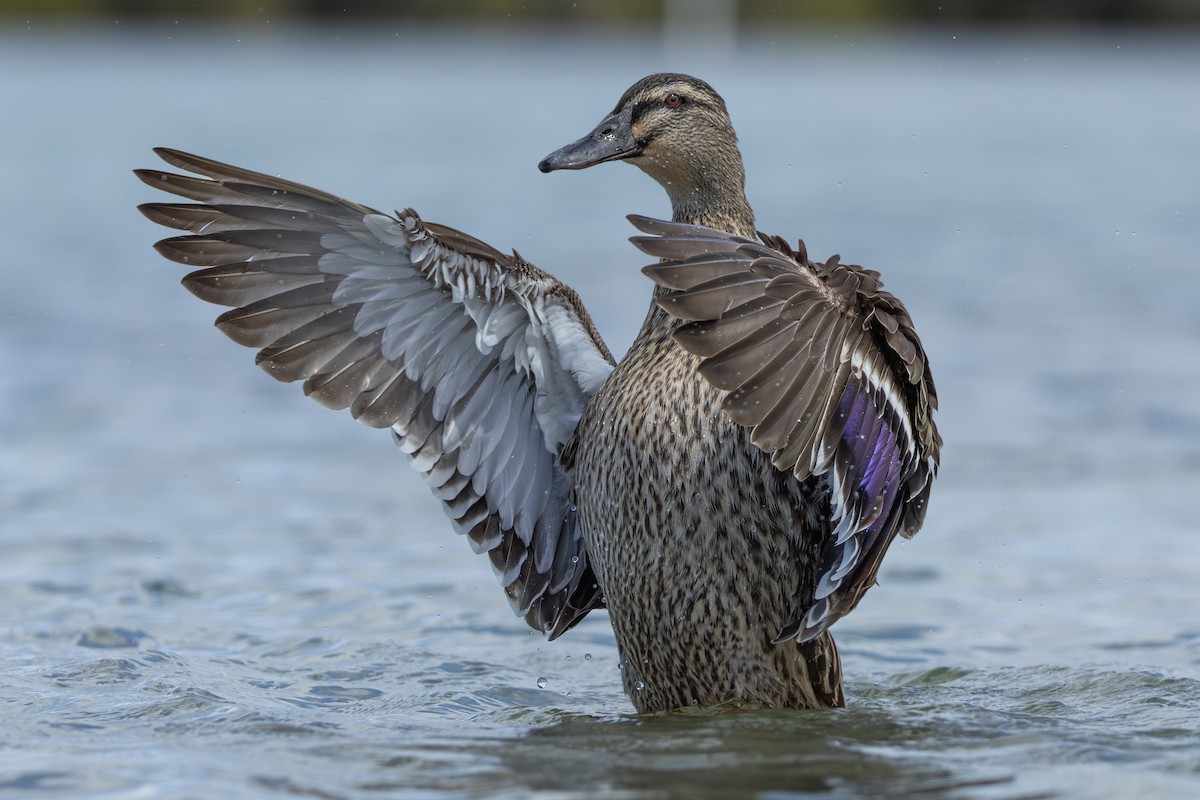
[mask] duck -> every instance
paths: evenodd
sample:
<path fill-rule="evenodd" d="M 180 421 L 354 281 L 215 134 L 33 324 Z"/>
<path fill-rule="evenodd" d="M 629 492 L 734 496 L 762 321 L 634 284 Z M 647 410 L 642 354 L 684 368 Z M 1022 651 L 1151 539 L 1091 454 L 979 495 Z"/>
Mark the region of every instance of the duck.
<path fill-rule="evenodd" d="M 874 585 L 884 555 L 897 536 L 910 538 L 922 527 L 940 457 L 936 391 L 922 343 L 902 302 L 884 289 L 878 272 L 832 258 L 811 261 L 805 245 L 758 232 L 746 195 L 743 159 L 726 104 L 708 82 L 684 74 L 659 72 L 636 81 L 588 134 L 546 156 L 537 166 L 545 173 L 623 161 L 638 167 L 667 190 L 671 220 L 633 215 L 633 244 L 649 258 L 649 311 L 624 358 L 614 359 L 575 290 L 515 252 L 505 253 L 459 230 L 424 220 L 411 208 L 391 215 L 301 184 L 164 147 L 154 151 L 176 171 L 136 169 L 141 181 L 175 198 L 138 206 L 148 219 L 181 232 L 154 245 L 160 254 L 193 270 L 181 282 L 197 298 L 229 308 L 215 323 L 233 341 L 257 350 L 256 364 L 279 381 L 300 383 L 307 397 L 391 434 L 474 551 L 487 556 L 513 609 L 529 626 L 555 640 L 596 609 L 606 609 L 618 647 L 623 689 L 639 714 L 698 707 L 834 708 L 846 704 L 841 660 L 830 630 Z"/>

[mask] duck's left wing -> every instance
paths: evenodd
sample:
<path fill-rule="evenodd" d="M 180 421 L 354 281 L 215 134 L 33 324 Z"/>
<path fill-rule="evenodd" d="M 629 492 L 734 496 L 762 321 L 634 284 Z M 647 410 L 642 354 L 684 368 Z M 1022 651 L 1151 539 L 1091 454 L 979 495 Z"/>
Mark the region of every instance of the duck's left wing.
<path fill-rule="evenodd" d="M 183 278 L 184 286 L 204 300 L 234 308 L 217 318 L 217 326 L 238 343 L 259 349 L 257 364 L 280 381 L 301 381 L 306 394 L 329 408 L 348 408 L 356 419 L 373 427 L 390 428 L 475 552 L 487 552 L 515 611 L 533 627 L 557 636 L 603 602 L 587 558 L 571 498 L 572 473 L 559 457 L 587 402 L 611 370 L 613 360 L 573 290 L 515 255 L 507 256 L 469 235 L 421 220 L 411 209 L 393 217 L 313 188 L 173 150 L 156 150 L 169 163 L 205 178 L 146 169 L 136 173 L 148 185 L 196 202 L 147 204 L 139 207 L 151 220 L 192 234 L 159 241 L 156 247 L 165 257 L 199 269 Z"/>
<path fill-rule="evenodd" d="M 657 303 L 674 317 L 687 322 L 674 335 L 683 348 L 703 358 L 698 370 L 712 385 L 727 392 L 722 407 L 734 421 L 752 429 L 752 442 L 771 456 L 774 465 L 801 480 L 826 475 L 831 491 L 832 531 L 823 545 L 819 578 L 811 604 L 798 610 L 798 620 L 780 632 L 776 640 L 812 639 L 853 608 L 873 583 L 884 553 L 896 534 L 911 538 L 923 523 L 932 480 L 937 469 L 941 441 L 932 419 L 937 397 L 922 345 L 901 302 L 883 289 L 876 272 L 840 263 L 836 255 L 824 264 L 809 262 L 802 241 L 796 251 L 774 236 L 755 242 L 713 229 L 633 216 L 629 219 L 648 236 L 632 238 L 640 250 L 667 260 L 644 268 L 644 273 L 667 291 Z"/>

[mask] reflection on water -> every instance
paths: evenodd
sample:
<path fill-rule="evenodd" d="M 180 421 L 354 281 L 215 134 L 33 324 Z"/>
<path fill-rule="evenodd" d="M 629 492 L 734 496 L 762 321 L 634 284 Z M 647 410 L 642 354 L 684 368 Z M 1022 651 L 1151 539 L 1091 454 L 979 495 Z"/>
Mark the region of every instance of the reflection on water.
<path fill-rule="evenodd" d="M 907 747 L 924 732 L 875 708 L 857 708 L 845 712 L 808 714 L 755 711 L 701 717 L 689 714 L 617 722 L 576 719 L 532 730 L 517 747 L 500 747 L 503 767 L 528 778 L 530 788 L 550 790 L 588 789 L 635 793 L 648 787 L 669 788 L 680 796 L 744 797 L 751 793 L 790 792 L 855 796 L 868 795 L 956 797 L 963 789 L 1009 782 L 1009 776 L 958 778 L 941 763 L 941 754 L 914 755 Z"/>
<path fill-rule="evenodd" d="M 756 38 L 717 58 L 697 51 L 664 60 L 656 40 L 634 34 L 585 40 L 495 31 L 207 30 L 182 25 L 131 32 L 0 30 L 5 271 L 0 301 L 0 432 L 6 447 L 0 466 L 0 748 L 0 789 L 31 797 L 509 796 L 724 797 L 1188 797 L 1199 791 L 1200 540 L 1194 534 L 1200 460 L 1197 349 L 1200 105 L 1190 102 L 1200 49 L 1187 37 L 990 37 L 968 29 L 908 37 L 817 31 L 802 39 Z M 939 383 L 946 458 L 925 531 L 890 552 L 878 586 L 836 630 L 848 677 L 849 709 L 815 713 L 748 710 L 635 718 L 621 692 L 615 647 L 603 613 L 551 644 L 527 633 L 512 616 L 484 560 L 472 555 L 387 440 L 273 383 L 210 327 L 215 313 L 178 288 L 179 271 L 148 249 L 159 233 L 132 210 L 151 198 L 127 171 L 153 163 L 150 146 L 172 145 L 302 180 L 378 207 L 408 207 L 527 256 L 578 288 L 614 352 L 625 350 L 649 297 L 623 213 L 666 214 L 660 190 L 626 166 L 542 177 L 535 161 L 597 120 L 634 78 L 663 67 L 696 72 L 726 94 L 746 152 L 749 190 L 763 228 L 878 268 L 914 313 Z"/>
<path fill-rule="evenodd" d="M 534 790 L 580 792 L 611 791 L 631 798 L 669 789 L 678 796 L 736 797 L 754 793 L 818 793 L 836 796 L 1043 797 L 1060 794 L 1037 777 L 1042 766 L 1080 761 L 1127 771 L 1107 787 L 1118 797 L 1139 787 L 1170 787 L 1174 782 L 1138 772 L 1136 764 L 1165 751 L 1183 755 L 1200 743 L 1195 726 L 1162 727 L 1161 707 L 1193 710 L 1199 682 L 1137 673 L 1059 668 L 981 671 L 938 668 L 917 673 L 900 674 L 877 686 L 853 686 L 855 702 L 848 709 L 831 712 L 788 712 L 749 709 L 665 714 L 650 718 L 569 715 L 557 710 L 519 714 L 529 731 L 519 737 L 481 738 L 470 744 L 473 768 Z M 407 771 L 414 762 L 437 763 L 462 742 L 432 740 L 381 763 L 382 769 Z M 463 779 L 457 767 L 448 763 L 444 772 L 431 773 L 425 788 L 451 790 Z M 479 718 L 499 721 L 505 714 L 484 714 Z M 1152 738 L 1136 734 L 1157 727 Z"/>

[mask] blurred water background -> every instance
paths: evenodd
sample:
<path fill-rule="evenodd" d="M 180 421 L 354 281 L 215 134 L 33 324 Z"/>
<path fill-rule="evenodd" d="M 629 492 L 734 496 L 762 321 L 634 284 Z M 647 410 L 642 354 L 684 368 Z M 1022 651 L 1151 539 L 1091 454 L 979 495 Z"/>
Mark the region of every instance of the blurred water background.
<path fill-rule="evenodd" d="M 754 27 L 716 41 L 632 26 L 586 31 L 522 25 L 311 24 L 261 13 L 234 26 L 170 20 L 59 25 L 13 17 L 0 30 L 0 410 L 0 795 L 38 798 L 713 797 L 1190 797 L 1200 795 L 1200 316 L 1200 35 L 1167 29 Z M 661 189 L 626 164 L 543 177 L 534 166 L 544 154 L 590 129 L 638 76 L 665 69 L 697 73 L 725 95 L 741 137 L 760 227 L 879 269 L 914 314 L 939 384 L 946 452 L 925 530 L 890 553 L 877 588 L 835 629 L 847 671 L 848 710 L 635 717 L 620 688 L 615 645 L 603 612 L 550 645 L 513 618 L 487 564 L 458 539 L 388 436 L 321 409 L 253 367 L 253 357 L 210 327 L 216 313 L 177 286 L 182 271 L 149 249 L 163 234 L 133 209 L 156 198 L 129 170 L 157 164 L 149 148 L 165 144 L 308 183 L 384 209 L 409 207 L 523 255 L 578 288 L 615 353 L 628 347 L 650 294 L 624 213 L 670 214 Z"/>

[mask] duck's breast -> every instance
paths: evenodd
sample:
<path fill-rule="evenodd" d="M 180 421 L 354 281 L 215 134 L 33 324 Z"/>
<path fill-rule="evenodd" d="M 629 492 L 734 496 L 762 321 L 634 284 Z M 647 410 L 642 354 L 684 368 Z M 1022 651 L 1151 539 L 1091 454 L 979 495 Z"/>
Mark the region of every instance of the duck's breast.
<path fill-rule="evenodd" d="M 780 653 L 771 641 L 811 599 L 819 547 L 827 528 L 828 496 L 819 480 L 803 485 L 771 466 L 768 456 L 750 442 L 748 431 L 732 423 L 720 408 L 721 393 L 698 376 L 695 358 L 670 342 L 654 347 L 633 347 L 585 411 L 578 430 L 576 488 L 581 524 L 589 557 L 600 581 L 623 658 L 624 682 L 640 708 L 671 707 L 781 691 L 779 671 L 770 667 Z"/>

